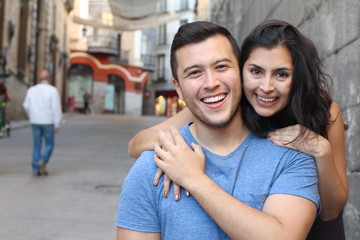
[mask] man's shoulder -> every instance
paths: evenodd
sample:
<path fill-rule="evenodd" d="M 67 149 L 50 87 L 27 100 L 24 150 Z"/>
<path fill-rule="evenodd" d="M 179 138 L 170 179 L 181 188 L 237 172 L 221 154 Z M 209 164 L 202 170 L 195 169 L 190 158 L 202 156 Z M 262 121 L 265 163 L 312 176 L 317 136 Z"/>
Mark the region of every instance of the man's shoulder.
<path fill-rule="evenodd" d="M 155 177 L 155 172 L 157 171 L 157 167 L 155 163 L 154 162 L 154 156 L 155 152 L 153 151 L 144 151 L 136 160 L 132 167 L 130 172 L 132 176 L 141 176 L 147 178 L 153 178 L 154 175 Z"/>
<path fill-rule="evenodd" d="M 193 122 L 190 122 L 186 124 L 182 127 L 181 127 L 179 131 L 181 135 L 182 135 L 185 140 L 186 141 L 190 140 L 192 137 L 192 135 L 189 128 L 192 123 Z"/>
<path fill-rule="evenodd" d="M 138 160 L 141 159 L 146 159 L 153 158 L 154 156 L 154 151 L 152 150 L 149 150 L 142 152 L 138 159 Z"/>
<path fill-rule="evenodd" d="M 276 149 L 280 147 L 275 145 L 271 143 L 271 141 L 266 138 L 262 137 L 259 136 L 254 133 L 250 133 L 248 137 L 249 139 L 249 146 L 252 148 L 257 148 L 261 149 L 266 148 L 272 148 Z"/>
<path fill-rule="evenodd" d="M 138 165 L 147 166 L 147 168 L 155 168 L 156 166 L 154 162 L 154 158 L 155 152 L 151 150 L 149 150 L 141 153 L 141 154 L 138 159 L 137 157 L 136 164 Z"/>
<path fill-rule="evenodd" d="M 310 156 L 306 154 L 293 149 L 276 145 L 272 143 L 272 141 L 265 138 L 259 137 L 253 133 L 249 136 L 251 136 L 249 147 L 255 152 L 267 154 L 267 155 L 272 154 L 285 155 L 283 154 L 292 155 L 299 155 Z"/>
<path fill-rule="evenodd" d="M 42 82 L 38 83 L 35 85 L 31 87 L 33 88 L 47 88 L 56 89 L 56 87 L 52 85 L 48 82 Z"/>

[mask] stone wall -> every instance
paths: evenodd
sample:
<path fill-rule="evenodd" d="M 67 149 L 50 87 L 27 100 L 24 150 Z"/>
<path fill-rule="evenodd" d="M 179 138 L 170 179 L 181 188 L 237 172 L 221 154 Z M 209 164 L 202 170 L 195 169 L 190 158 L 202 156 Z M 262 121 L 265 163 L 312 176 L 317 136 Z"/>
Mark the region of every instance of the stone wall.
<path fill-rule="evenodd" d="M 293 0 L 213 0 L 210 2 L 209 19 L 228 28 L 237 39 L 240 44 L 246 35 L 260 22 L 267 19 L 282 19 L 299 28 L 299 30 L 314 41 L 327 72 L 331 75 L 333 82 L 332 92 L 334 100 L 341 106 L 344 121 L 350 126 L 346 133 L 346 141 L 347 169 L 349 180 L 349 199 L 344 211 L 344 217 L 347 240 L 360 239 L 360 123 L 360 80 L 360 0 L 307 0 L 301 1 Z"/>

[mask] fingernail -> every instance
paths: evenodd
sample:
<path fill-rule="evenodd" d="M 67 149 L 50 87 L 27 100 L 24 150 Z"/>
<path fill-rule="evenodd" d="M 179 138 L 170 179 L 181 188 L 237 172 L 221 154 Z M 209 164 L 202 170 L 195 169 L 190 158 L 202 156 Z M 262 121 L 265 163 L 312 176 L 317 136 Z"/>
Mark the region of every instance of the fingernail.
<path fill-rule="evenodd" d="M 176 194 L 175 196 L 175 200 L 178 201 L 180 200 L 180 195 Z"/>
<path fill-rule="evenodd" d="M 188 191 L 187 191 L 185 191 L 186 196 L 188 196 L 189 198 L 190 194 Z"/>
<path fill-rule="evenodd" d="M 166 191 L 164 191 L 164 197 L 167 198 L 168 196 L 168 192 Z"/>
<path fill-rule="evenodd" d="M 153 185 L 156 186 L 158 185 L 158 181 L 156 180 L 154 180 Z"/>

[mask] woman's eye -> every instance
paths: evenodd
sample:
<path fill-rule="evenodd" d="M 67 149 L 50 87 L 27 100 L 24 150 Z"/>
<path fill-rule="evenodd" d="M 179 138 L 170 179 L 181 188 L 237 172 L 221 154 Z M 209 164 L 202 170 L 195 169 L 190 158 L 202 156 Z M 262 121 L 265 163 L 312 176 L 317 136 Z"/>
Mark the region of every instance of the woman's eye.
<path fill-rule="evenodd" d="M 256 68 L 255 69 L 251 69 L 250 71 L 252 74 L 257 75 L 261 74 L 261 70 Z"/>
<path fill-rule="evenodd" d="M 284 72 L 278 72 L 277 75 L 278 77 L 282 78 L 286 78 L 290 75 L 288 73 Z"/>

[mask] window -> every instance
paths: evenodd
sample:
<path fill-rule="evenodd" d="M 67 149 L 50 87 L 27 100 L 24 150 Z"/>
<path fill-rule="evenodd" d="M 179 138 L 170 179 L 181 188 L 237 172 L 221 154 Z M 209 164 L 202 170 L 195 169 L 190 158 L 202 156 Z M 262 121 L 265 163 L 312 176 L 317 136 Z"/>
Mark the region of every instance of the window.
<path fill-rule="evenodd" d="M 56 6 L 54 3 L 53 7 L 52 20 L 52 28 L 54 32 L 56 32 L 56 28 L 57 24 L 55 23 L 59 22 L 57 20 L 57 13 Z"/>
<path fill-rule="evenodd" d="M 165 55 L 163 54 L 159 55 L 158 54 L 157 61 L 157 77 L 158 81 L 165 81 Z"/>
<path fill-rule="evenodd" d="M 158 38 L 159 42 L 158 40 L 158 45 L 166 45 L 166 26 L 165 24 L 160 26 L 159 27 L 159 34 L 158 32 L 159 36 Z"/>
<path fill-rule="evenodd" d="M 99 29 L 95 27 L 93 29 L 93 39 L 96 43 L 98 41 L 99 37 Z"/>
<path fill-rule="evenodd" d="M 19 28 L 20 26 L 19 32 L 18 53 L 18 62 L 17 64 L 18 72 L 23 75 L 25 74 L 26 60 L 26 52 L 27 48 L 26 43 L 27 30 L 28 12 L 29 10 L 28 1 L 22 1 L 21 7 L 20 10 L 20 21 Z"/>
<path fill-rule="evenodd" d="M 180 10 L 188 10 L 189 8 L 188 0 L 180 0 Z"/>
<path fill-rule="evenodd" d="M 3 53 L 2 46 L 3 48 L 3 35 L 4 23 L 5 22 L 1 22 L 0 27 L 0 53 Z M 1 20 L 5 21 L 4 18 L 5 0 L 0 0 L 0 19 L 3 19 Z M 0 56 L 0 62 L 4 61 L 3 60 L 3 56 L 1 54 Z M 7 36 L 11 36 L 10 33 L 11 35 L 10 31 L 11 27 L 7 28 L 10 30 L 8 34 L 9 35 Z M 10 41 L 11 41 L 11 38 L 9 37 Z"/>
<path fill-rule="evenodd" d="M 159 11 L 161 13 L 167 12 L 167 0 L 160 0 Z"/>

